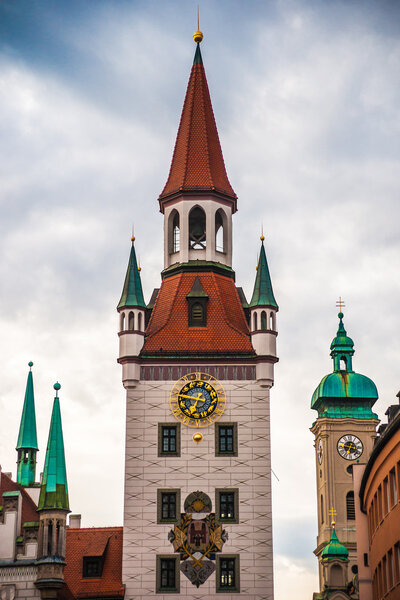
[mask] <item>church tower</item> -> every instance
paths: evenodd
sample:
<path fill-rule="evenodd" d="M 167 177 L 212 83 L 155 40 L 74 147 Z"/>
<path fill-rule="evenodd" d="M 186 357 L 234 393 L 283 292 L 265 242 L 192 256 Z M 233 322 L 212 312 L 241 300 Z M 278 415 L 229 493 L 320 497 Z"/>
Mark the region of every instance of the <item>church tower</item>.
<path fill-rule="evenodd" d="M 18 438 L 16 449 L 17 451 L 17 483 L 25 487 L 28 487 L 35 483 L 36 469 L 36 455 L 38 450 L 35 407 L 33 381 L 32 370 L 33 363 L 29 362 L 30 371 L 29 369 L 24 401 Z"/>
<path fill-rule="evenodd" d="M 65 549 L 66 537 L 66 517 L 69 512 L 69 505 L 64 446 L 59 399 L 58 392 L 61 387 L 59 383 L 55 383 L 54 387 L 56 394 L 53 405 L 43 476 L 41 484 L 38 507 L 39 519 L 38 559 L 36 563 L 38 568 L 37 577 L 35 584 L 40 591 L 42 599 L 51 600 L 57 598 L 58 590 L 64 586 Z"/>
<path fill-rule="evenodd" d="M 312 424 L 311 431 L 315 437 L 318 519 L 318 531 L 317 546 L 314 552 L 318 558 L 320 587 L 321 592 L 328 586 L 327 571 L 324 567 L 323 550 L 331 537 L 329 512 L 333 507 L 337 512 L 336 531 L 342 543 L 348 549 L 349 569 L 349 577 L 353 578 L 357 571 L 356 532 L 355 527 L 355 502 L 352 478 L 352 466 L 360 461 L 366 462 L 373 448 L 379 417 L 371 410 L 378 397 L 376 386 L 371 379 L 355 372 L 353 368 L 354 342 L 347 334 L 343 322 L 343 312 L 338 312 L 339 328 L 330 348 L 333 361 L 333 372 L 323 378 L 312 396 L 311 408 L 318 412 L 317 420 Z"/>
<path fill-rule="evenodd" d="M 123 572 L 127 600 L 141 600 L 160 597 L 215 600 L 224 594 L 241 596 L 247 600 L 273 600 L 269 391 L 274 381 L 278 307 L 273 294 L 263 238 L 253 296 L 249 306 L 241 288 L 236 287 L 232 261 L 232 218 L 237 209 L 237 197 L 228 179 L 223 158 L 200 49 L 203 34 L 198 30 L 194 36 L 196 48 L 168 178 L 158 200 L 164 219 L 164 268 L 160 287 L 155 289 L 149 304 L 145 305 L 133 243 L 122 296 L 118 306 L 120 350 L 119 359 L 126 396 L 126 439 Z"/>

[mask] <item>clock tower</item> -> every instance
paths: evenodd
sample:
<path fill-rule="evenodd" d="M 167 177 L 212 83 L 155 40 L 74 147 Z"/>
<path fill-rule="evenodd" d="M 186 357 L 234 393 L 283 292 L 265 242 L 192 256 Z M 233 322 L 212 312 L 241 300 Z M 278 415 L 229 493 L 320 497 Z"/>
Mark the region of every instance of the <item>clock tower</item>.
<path fill-rule="evenodd" d="M 252 300 L 247 303 L 243 290 L 235 285 L 235 274 L 232 268 L 232 218 L 237 210 L 237 197 L 227 177 L 200 49 L 203 34 L 198 30 L 194 36 L 196 48 L 167 182 L 158 199 L 164 222 L 164 269 L 161 274 L 161 285 L 154 291 L 148 305 L 144 299 L 133 239 L 123 291 L 118 307 L 119 317 L 120 362 L 127 403 L 126 420 L 123 574 L 127 600 L 141 600 L 160 597 L 215 600 L 223 594 L 240 596 L 248 600 L 273 600 L 269 391 L 274 381 L 274 365 L 277 361 L 276 347 L 278 306 L 273 293 L 263 238 Z"/>
<path fill-rule="evenodd" d="M 343 322 L 343 312 L 338 312 L 339 328 L 330 348 L 333 361 L 333 372 L 323 378 L 312 396 L 311 408 L 318 412 L 318 416 L 311 429 L 315 437 L 317 488 L 318 520 L 318 537 L 315 552 L 319 562 L 319 576 L 321 593 L 330 585 L 326 578 L 327 572 L 324 568 L 323 551 L 330 539 L 331 533 L 329 514 L 333 510 L 336 515 L 336 530 L 341 542 L 348 549 L 349 569 L 349 577 L 353 578 L 357 572 L 356 533 L 355 528 L 355 502 L 352 478 L 352 465 L 359 462 L 366 463 L 373 448 L 379 418 L 371 410 L 378 397 L 376 386 L 371 379 L 354 371 L 352 363 L 354 354 L 353 341 L 347 334 Z"/>

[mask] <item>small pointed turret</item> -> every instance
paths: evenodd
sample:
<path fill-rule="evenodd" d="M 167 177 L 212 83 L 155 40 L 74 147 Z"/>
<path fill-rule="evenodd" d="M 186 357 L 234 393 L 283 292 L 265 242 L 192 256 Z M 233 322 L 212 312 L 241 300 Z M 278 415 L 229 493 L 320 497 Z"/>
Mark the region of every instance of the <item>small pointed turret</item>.
<path fill-rule="evenodd" d="M 117 308 L 128 307 L 140 307 L 145 308 L 146 306 L 144 300 L 139 267 L 137 262 L 134 244 L 135 238 L 133 235 L 131 239 L 132 244 L 128 266 L 121 298 Z"/>
<path fill-rule="evenodd" d="M 258 262 L 256 278 L 252 298 L 249 307 L 263 306 L 278 309 L 278 306 L 274 296 L 269 270 L 264 245 L 264 238 L 263 234 L 260 239 L 262 243 Z"/>
<path fill-rule="evenodd" d="M 69 511 L 69 505 L 64 446 L 59 400 L 58 395 L 61 386 L 58 382 L 53 385 L 56 392 L 53 405 L 43 476 L 41 484 L 39 501 L 37 510 L 40 516 L 38 547 L 38 559 L 36 563 L 38 569 L 35 584 L 40 591 L 42 600 L 56 600 L 58 596 L 58 590 L 64 586 L 65 549 L 66 545 L 66 518 Z"/>
<path fill-rule="evenodd" d="M 343 312 L 338 312 L 339 324 L 337 333 L 331 344 L 331 356 L 334 361 L 334 371 L 345 370 L 352 373 L 352 357 L 354 354 L 354 341 L 348 336 L 343 323 Z"/>
<path fill-rule="evenodd" d="M 272 386 L 274 378 L 274 371 L 273 364 L 277 362 L 276 339 L 277 335 L 276 314 L 279 309 L 274 296 L 265 250 L 264 243 L 264 235 L 262 234 L 260 238 L 261 242 L 261 248 L 258 261 L 256 278 L 252 297 L 249 305 L 250 317 L 250 327 L 252 344 L 258 356 L 264 357 L 264 361 L 259 363 L 257 370 L 257 380 L 265 379 L 265 385 Z"/>
<path fill-rule="evenodd" d="M 133 369 L 129 367 L 125 361 L 126 357 L 138 356 L 143 346 L 146 322 L 146 305 L 144 299 L 140 273 L 140 268 L 138 264 L 134 245 L 135 237 L 131 237 L 132 246 L 122 294 L 117 309 L 119 313 L 119 360 L 123 365 L 123 378 L 125 382 L 138 380 L 137 365 Z"/>
<path fill-rule="evenodd" d="M 16 449 L 18 453 L 17 466 L 17 482 L 23 486 L 29 486 L 35 482 L 36 466 L 36 454 L 38 450 L 36 422 L 34 397 L 33 378 L 31 369 L 34 363 L 29 362 L 30 369 L 27 380 L 25 396 L 18 438 Z"/>
<path fill-rule="evenodd" d="M 57 509 L 69 511 L 69 505 L 64 446 L 61 417 L 58 392 L 61 387 L 59 383 L 53 384 L 56 391 L 54 400 L 47 447 L 44 469 L 38 506 L 38 511 L 53 509 Z"/>

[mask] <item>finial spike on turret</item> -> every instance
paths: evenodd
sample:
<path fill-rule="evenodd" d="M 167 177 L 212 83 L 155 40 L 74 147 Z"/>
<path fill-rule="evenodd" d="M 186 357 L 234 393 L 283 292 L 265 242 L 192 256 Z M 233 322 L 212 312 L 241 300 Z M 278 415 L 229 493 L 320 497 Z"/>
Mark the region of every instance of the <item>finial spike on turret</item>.
<path fill-rule="evenodd" d="M 195 33 L 193 35 L 193 39 L 195 43 L 200 44 L 203 39 L 203 33 L 200 31 L 199 26 L 199 5 L 197 8 L 197 29 Z"/>

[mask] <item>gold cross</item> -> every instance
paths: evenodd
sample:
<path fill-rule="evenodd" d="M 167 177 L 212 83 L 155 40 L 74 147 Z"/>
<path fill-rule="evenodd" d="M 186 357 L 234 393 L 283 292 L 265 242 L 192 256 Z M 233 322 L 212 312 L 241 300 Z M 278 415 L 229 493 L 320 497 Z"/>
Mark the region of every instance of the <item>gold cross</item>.
<path fill-rule="evenodd" d="M 338 308 L 339 306 L 340 312 L 342 312 L 342 307 L 346 306 L 345 305 L 344 300 L 343 302 L 340 295 L 339 297 L 339 301 L 336 301 L 336 305 Z"/>
<path fill-rule="evenodd" d="M 333 507 L 329 510 L 328 514 L 332 517 L 332 526 L 336 525 L 335 524 L 335 520 L 334 520 L 337 513 L 337 512 Z"/>

